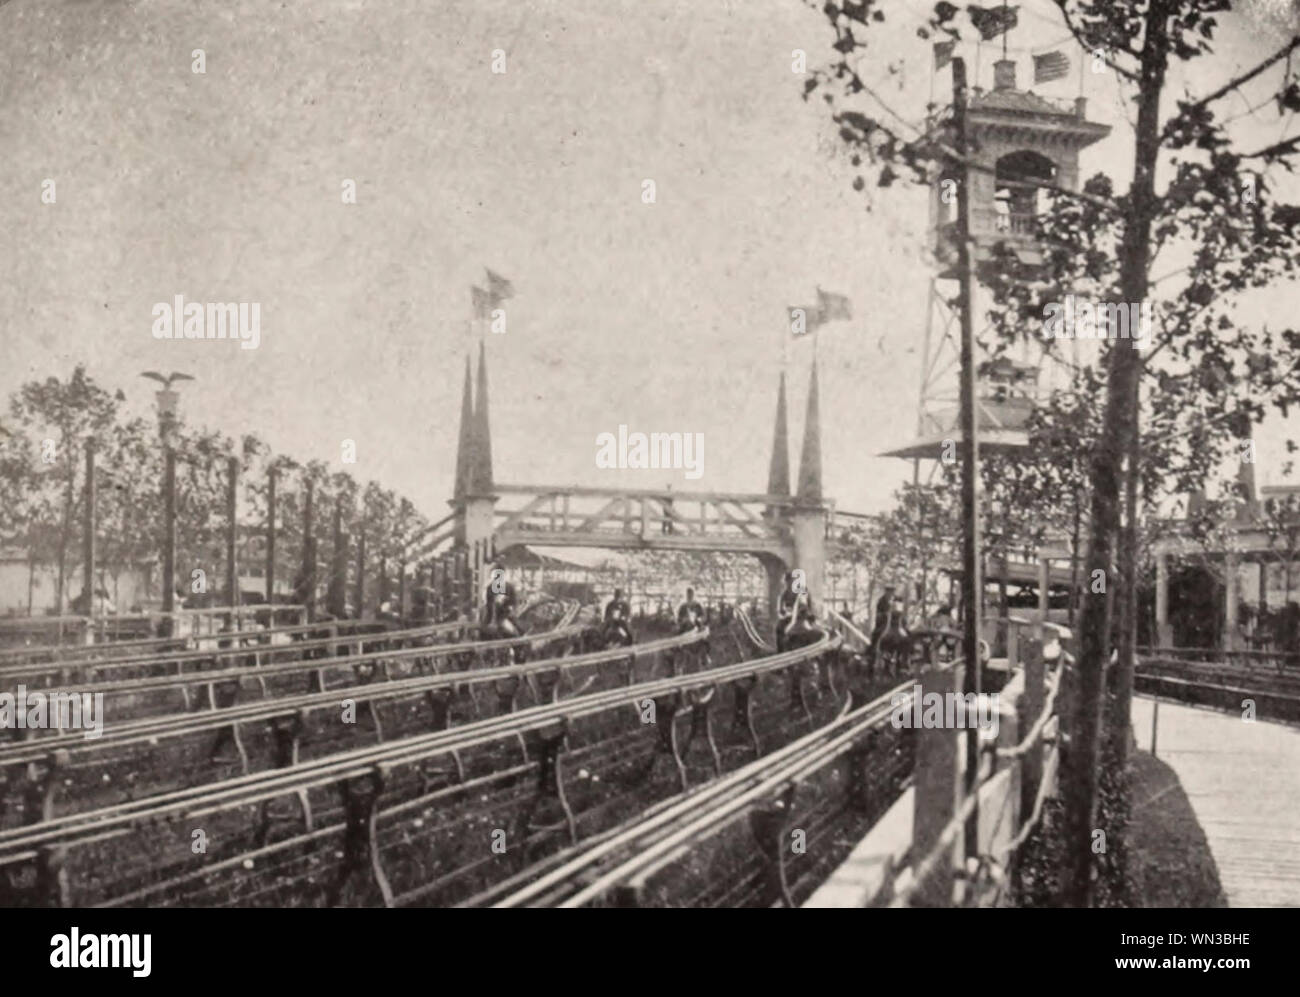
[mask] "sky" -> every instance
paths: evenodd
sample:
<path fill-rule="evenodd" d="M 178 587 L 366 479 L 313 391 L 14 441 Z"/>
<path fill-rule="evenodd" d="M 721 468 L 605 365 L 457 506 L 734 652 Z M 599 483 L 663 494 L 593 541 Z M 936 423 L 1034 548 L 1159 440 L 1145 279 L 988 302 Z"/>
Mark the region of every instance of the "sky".
<path fill-rule="evenodd" d="M 13 0 L 0 7 L 0 203 L 0 395 L 82 363 L 107 388 L 124 390 L 131 413 L 150 413 L 153 387 L 141 370 L 190 372 L 180 403 L 188 420 L 234 435 L 256 432 L 279 451 L 384 483 L 439 519 L 451 492 L 464 357 L 473 346 L 469 288 L 490 268 L 513 281 L 505 334 L 487 336 L 495 474 L 498 482 L 754 492 L 765 490 L 779 373 L 789 372 L 792 473 L 796 471 L 812 352 L 819 358 L 825 491 L 841 509 L 881 510 L 911 464 L 877 455 L 913 436 L 929 280 L 924 192 L 899 186 L 859 193 L 824 104 L 804 101 L 791 53 L 805 50 L 810 67 L 827 62 L 833 35 L 820 12 L 796 0 L 609 0 L 601 3 L 476 0 Z M 1115 127 L 1112 136 L 1083 153 L 1081 176 L 1106 168 L 1126 188 L 1133 140 L 1114 74 L 1078 74 L 1079 57 L 1048 0 L 1031 0 L 1009 42 L 1025 87 L 1029 50 L 1061 42 L 1077 71 L 1036 91 L 1069 102 L 1083 89 L 1091 117 Z M 951 87 L 946 70 L 931 82 L 929 46 L 914 35 L 930 3 L 903 3 L 859 68 L 898 117 L 917 124 L 931 90 Z M 1228 14 L 1219 52 L 1172 88 L 1203 92 L 1273 51 L 1296 17 L 1284 4 L 1259 1 L 1249 14 Z M 705 434 L 704 477 L 688 482 L 681 470 L 616 471 L 597 468 L 595 437 L 618 429 Z M 192 302 L 258 302 L 262 331 L 255 351 L 227 341 L 155 340 L 152 308 L 179 295 Z M 849 296 L 854 316 L 792 343 L 785 309 L 814 301 L 817 286 Z M 1273 72 L 1232 96 L 1243 141 L 1274 141 L 1286 126 L 1268 106 L 1250 113 L 1278 76 Z M 1284 324 L 1296 312 L 1294 287 L 1243 304 L 1243 319 Z M 1285 427 L 1271 424 L 1259 443 L 1264 467 L 1279 462 Z M 987 87 L 997 45 L 962 47 Z M 356 441 L 357 464 L 340 464 L 342 440 Z M 56 203 L 41 203 L 46 179 L 55 180 Z M 203 49 L 206 73 L 192 72 L 194 49 Z M 655 181 L 655 203 L 643 203 L 643 181 Z M 505 51 L 505 73 L 491 72 L 496 49 Z M 347 179 L 356 183 L 355 205 L 340 196 Z"/>

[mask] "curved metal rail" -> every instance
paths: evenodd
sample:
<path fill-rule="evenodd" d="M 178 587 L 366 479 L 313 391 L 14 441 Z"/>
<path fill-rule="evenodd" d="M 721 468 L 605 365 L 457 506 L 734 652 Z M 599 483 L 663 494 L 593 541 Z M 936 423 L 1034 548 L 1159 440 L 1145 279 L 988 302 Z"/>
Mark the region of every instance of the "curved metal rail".
<path fill-rule="evenodd" d="M 232 633 L 211 638 L 228 640 L 236 646 L 201 650 L 184 650 L 100 660 L 95 659 L 65 664 L 60 662 L 19 664 L 0 667 L 0 688 L 46 676 L 65 681 L 75 676 L 80 681 L 96 684 L 109 681 L 103 675 L 116 671 L 176 667 L 173 676 L 182 676 L 184 664 L 205 663 L 243 656 L 267 654 L 295 654 L 305 651 L 331 650 L 380 640 L 397 641 L 424 639 L 476 628 L 476 624 L 457 621 L 402 630 L 344 634 L 336 632 L 328 636 L 279 644 L 260 641 L 265 632 Z M 333 624 L 313 624 L 305 632 L 328 632 L 337 627 Z M 256 643 L 242 643 L 256 639 Z"/>
<path fill-rule="evenodd" d="M 214 785 L 180 790 L 78 814 L 66 815 L 35 826 L 0 831 L 0 866 L 35 858 L 40 849 L 56 845 L 63 848 L 113 837 L 154 821 L 196 817 L 256 804 L 425 761 L 440 754 L 484 744 L 560 722 L 570 721 L 656 696 L 696 690 L 767 673 L 809 661 L 838 647 L 841 638 L 834 634 L 802 649 L 712 670 L 644 682 L 632 686 L 584 695 L 474 722 L 454 730 L 440 731 L 344 752 L 282 768 L 227 780 Z M 708 629 L 665 639 L 664 644 L 683 646 L 708 639 Z M 631 648 L 618 648 L 596 653 L 614 659 L 627 656 Z"/>
<path fill-rule="evenodd" d="M 324 629 L 331 625 L 326 622 L 296 623 L 267 627 L 256 625 L 229 631 L 195 634 L 179 634 L 168 637 L 155 637 L 91 644 L 45 645 L 0 649 L 0 668 L 24 664 L 52 664 L 71 665 L 82 659 L 111 660 L 186 650 L 191 641 L 216 641 L 229 638 L 266 637 L 290 635 Z M 363 621 L 338 621 L 359 626 L 370 625 Z"/>
<path fill-rule="evenodd" d="M 477 660 L 521 647 L 538 649 L 548 644 L 576 639 L 588 628 L 579 624 L 522 636 L 497 640 L 420 645 L 374 650 L 323 658 L 302 659 L 276 664 L 246 666 L 106 682 L 85 687 L 60 687 L 35 690 L 52 702 L 57 697 L 81 696 L 91 693 L 112 697 L 134 697 L 132 707 L 138 720 L 151 709 L 151 704 L 139 700 L 144 693 L 179 692 L 188 708 L 193 687 L 209 686 L 209 699 L 215 707 L 216 685 L 225 687 L 248 680 L 260 682 L 265 690 L 266 680 L 291 678 L 301 675 L 314 681 L 320 690 L 326 690 L 326 672 L 351 670 L 358 684 L 363 685 L 370 680 L 375 668 L 386 682 L 393 681 L 389 666 L 412 659 L 434 659 L 470 654 Z M 35 738 L 32 742 L 38 747 L 66 734 Z M 363 644 L 383 641 L 383 634 L 349 642 Z M 170 709 L 166 705 L 152 704 L 155 716 Z M 352 684 L 329 687 L 334 694 L 341 688 L 355 688 Z"/>
<path fill-rule="evenodd" d="M 555 672 L 566 672 L 590 665 L 632 659 L 690 645 L 698 639 L 685 635 L 630 646 L 502 666 L 420 675 L 374 684 L 333 688 L 209 710 L 140 718 L 107 726 L 100 737 L 89 740 L 78 730 L 0 746 L 0 768 L 50 759 L 52 752 L 65 751 L 69 762 L 76 755 L 92 755 L 128 745 L 146 743 L 152 749 L 167 740 L 246 723 L 266 721 L 285 716 L 303 716 L 320 709 L 338 710 L 340 688 L 345 688 L 349 699 L 357 703 L 370 703 L 428 693 L 438 689 L 534 678 Z M 531 637 L 536 643 L 566 640 L 580 634 L 583 628 L 572 627 Z M 418 649 L 426 653 L 456 653 L 458 649 L 506 646 L 505 641 L 474 645 L 450 645 Z M 391 656 L 393 652 L 378 652 L 331 662 L 330 667 L 345 667 L 365 660 Z"/>
<path fill-rule="evenodd" d="M 497 907 L 538 906 L 577 907 L 629 886 L 634 893 L 658 870 L 681 857 L 682 850 L 718 833 L 766 801 L 772 799 L 844 755 L 859 748 L 862 741 L 885 724 L 896 708 L 893 697 L 900 696 L 909 704 L 913 683 L 905 682 L 863 706 L 846 713 L 829 724 L 690 793 L 684 794 L 634 821 L 604 834 L 595 844 L 588 844 L 568 861 L 547 863 L 555 868 L 528 871 L 508 884 L 474 898 L 470 905 L 489 903 Z M 530 877 L 533 881 L 519 887 L 517 880 Z"/>
<path fill-rule="evenodd" d="M 467 737 L 444 744 L 422 760 L 405 763 L 407 773 L 419 772 L 430 758 L 440 756 L 453 763 L 453 780 L 443 788 L 417 790 L 414 797 L 402 796 L 370 811 L 368 845 L 354 844 L 354 861 L 361 861 L 342 876 L 361 875 L 377 887 L 386 906 L 405 906 L 445 887 L 447 880 L 460 874 L 435 875 L 403 893 L 395 894 L 382 867 L 381 854 L 394 847 L 400 850 L 411 816 L 442 800 L 467 792 L 477 801 L 478 794 L 501 779 L 509 783 L 531 769 L 543 783 L 558 779 L 548 790 L 539 784 L 537 791 L 558 800 L 568 816 L 569 835 L 576 840 L 575 818 L 564 799 L 555 748 L 567 742 L 572 723 L 582 717 L 612 714 L 630 705 L 637 706 L 652 698 L 686 699 L 702 706 L 715 700 L 715 693 L 723 681 L 737 683 L 738 688 L 751 690 L 759 675 L 774 675 L 785 669 L 803 677 L 808 661 L 835 648 L 836 640 L 830 638 L 822 645 L 799 649 L 766 661 L 753 661 L 686 676 L 637 683 L 618 690 L 580 697 L 554 707 L 549 714 L 539 710 L 523 711 L 515 716 L 528 720 L 524 726 L 476 732 L 473 724 L 460 729 Z M 99 907 L 173 900 L 196 889 L 201 896 L 229 874 L 233 879 L 231 891 L 246 879 L 244 871 L 255 867 L 276 871 L 319 851 L 325 842 L 347 832 L 347 822 L 314 829 L 309 820 L 304 832 L 271 845 L 246 850 L 160 882 L 149 884 L 100 903 Z M 532 759 L 526 749 L 523 765 L 494 766 L 491 773 L 467 778 L 461 760 L 476 747 L 504 746 L 515 741 L 523 748 L 523 733 L 542 738 L 537 743 L 541 754 Z M 382 765 L 372 768 L 368 784 L 382 794 L 386 775 L 392 774 L 396 766 Z M 674 727 L 671 722 L 658 735 L 661 753 L 671 740 L 673 757 L 686 746 L 665 734 Z M 600 758 L 610 750 L 610 742 L 587 743 L 578 753 L 595 751 Z M 665 642 L 705 639 L 704 633 L 667 638 Z M 444 827 L 451 828 L 467 818 L 448 813 Z M 559 825 L 536 828 L 544 836 L 564 829 L 563 819 Z M 243 896 L 257 896 L 277 887 L 274 881 Z M 337 903 L 338 893 L 332 891 L 325 903 Z M 346 799 L 346 781 L 336 783 Z M 471 861 L 470 868 L 483 864 Z M 283 873 L 277 873 L 283 887 Z M 396 780 L 406 786 L 409 780 Z"/>
<path fill-rule="evenodd" d="M 110 622 L 119 626 L 130 623 L 153 625 L 167 619 L 169 614 L 159 612 L 95 616 L 73 615 L 9 618 L 0 616 L 0 637 L 26 630 L 39 631 L 55 627 L 62 633 L 66 626 L 68 634 L 83 633 L 91 629 L 105 633 Z M 236 616 L 237 623 L 246 615 L 255 616 L 260 613 L 296 613 L 301 617 L 307 609 L 302 604 L 258 603 L 235 607 L 225 606 L 173 611 L 170 616 L 173 621 L 181 625 L 194 624 L 224 616 Z M 180 632 L 172 638 L 146 637 L 120 642 L 107 640 L 97 644 L 58 644 L 23 645 L 0 649 L 0 655 L 7 656 L 101 647 L 119 643 L 136 644 L 205 635 L 194 625 L 188 634 Z"/>
<path fill-rule="evenodd" d="M 136 669 L 159 665 L 176 664 L 179 675 L 182 664 L 193 661 L 204 662 L 241 655 L 268 653 L 273 654 L 325 649 L 330 650 L 342 643 L 346 646 L 380 639 L 398 641 L 479 629 L 476 621 L 461 620 L 396 630 L 378 629 L 340 633 L 346 628 L 373 627 L 372 622 L 343 620 L 294 625 L 290 627 L 228 632 L 202 636 L 204 640 L 233 642 L 234 646 L 223 648 L 181 649 L 141 654 L 129 654 L 80 662 L 25 662 L 14 664 L 0 664 L 0 687 L 14 679 L 56 673 L 66 680 L 68 673 L 79 667 L 94 675 L 117 669 Z M 573 621 L 582 608 L 575 600 L 548 598 L 531 604 L 521 612 L 520 617 L 546 603 L 557 602 L 565 607 L 559 626 L 566 626 Z M 326 636 L 276 645 L 269 641 L 272 636 L 295 633 L 322 633 Z M 69 649 L 79 651 L 109 649 L 109 644 Z"/>

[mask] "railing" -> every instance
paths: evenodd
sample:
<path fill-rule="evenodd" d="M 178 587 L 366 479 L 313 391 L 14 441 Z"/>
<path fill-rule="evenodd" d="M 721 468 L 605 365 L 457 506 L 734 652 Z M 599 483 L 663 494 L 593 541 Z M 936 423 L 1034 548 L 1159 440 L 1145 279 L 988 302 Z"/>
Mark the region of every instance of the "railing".
<path fill-rule="evenodd" d="M 211 638 L 230 646 L 128 655 L 116 657 L 47 662 L 0 663 L 0 689 L 11 688 L 19 682 L 42 686 L 52 683 L 74 683 L 96 687 L 90 691 L 104 691 L 114 675 L 167 677 L 173 682 L 186 673 L 186 666 L 195 666 L 194 670 L 207 667 L 209 677 L 223 663 L 250 659 L 258 665 L 269 664 L 279 656 L 295 658 L 319 653 L 327 657 L 362 642 L 382 639 L 392 643 L 436 639 L 448 634 L 475 629 L 477 624 L 459 621 L 394 631 L 352 622 L 312 624 L 291 634 L 270 635 L 257 631 L 239 632 Z M 285 636 L 298 636 L 306 639 L 285 640 Z"/>
<path fill-rule="evenodd" d="M 67 636 L 84 642 L 97 637 L 99 643 L 115 643 L 110 637 L 110 631 L 120 634 L 124 629 L 131 633 L 144 629 L 154 632 L 159 623 L 171 619 L 173 633 L 170 638 L 142 638 L 131 643 L 141 643 L 216 633 L 232 617 L 236 629 L 240 629 L 245 621 L 256 622 L 258 615 L 273 619 L 291 614 L 301 623 L 305 621 L 306 608 L 301 605 L 276 603 L 175 610 L 170 615 L 163 612 L 96 616 L 69 615 L 32 617 L 0 617 L 0 641 L 10 642 L 25 635 L 34 636 L 56 631 L 56 645 L 39 646 L 28 645 L 4 649 L 8 651 L 40 653 L 62 645 Z"/>
<path fill-rule="evenodd" d="M 283 626 L 255 626 L 198 637 L 191 635 L 89 644 L 28 646 L 0 650 L 0 670 L 7 666 L 25 663 L 37 664 L 44 662 L 65 666 L 88 661 L 101 662 L 155 654 L 177 653 L 205 646 L 215 649 L 218 643 L 225 640 L 252 641 L 258 643 L 277 642 L 313 632 L 327 630 L 329 623 L 296 623 Z M 349 623 L 355 633 L 363 628 L 386 629 L 385 624 L 363 621 L 343 621 L 341 628 L 347 630 Z"/>
<path fill-rule="evenodd" d="M 772 510 L 786 510 L 796 503 L 790 496 L 771 496 L 760 493 L 732 493 L 502 485 L 495 489 L 504 496 L 522 496 L 523 504 L 511 509 L 503 504 L 494 510 L 494 529 L 500 538 L 516 534 L 530 542 L 540 542 L 547 538 L 590 537 L 609 542 L 694 547 L 720 542 L 741 548 L 764 549 L 788 541 L 788 528 Z"/>
<path fill-rule="evenodd" d="M 1219 651 L 1196 648 L 1155 647 L 1140 649 L 1134 681 L 1135 691 L 1192 705 L 1206 706 L 1241 715 L 1288 722 L 1300 721 L 1300 655 L 1254 651 Z"/>

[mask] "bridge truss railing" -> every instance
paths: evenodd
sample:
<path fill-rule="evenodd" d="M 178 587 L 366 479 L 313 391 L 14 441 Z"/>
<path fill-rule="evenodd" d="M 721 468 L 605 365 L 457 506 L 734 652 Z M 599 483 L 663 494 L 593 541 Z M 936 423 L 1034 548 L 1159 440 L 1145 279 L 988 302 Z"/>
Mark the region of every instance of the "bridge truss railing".
<path fill-rule="evenodd" d="M 500 535 L 543 538 L 547 536 L 636 537 L 648 542 L 698 539 L 724 539 L 742 545 L 761 545 L 788 542 L 790 530 L 784 513 L 796 504 L 794 498 L 756 493 L 735 493 L 508 485 L 495 487 L 504 500 L 495 510 L 494 530 Z"/>

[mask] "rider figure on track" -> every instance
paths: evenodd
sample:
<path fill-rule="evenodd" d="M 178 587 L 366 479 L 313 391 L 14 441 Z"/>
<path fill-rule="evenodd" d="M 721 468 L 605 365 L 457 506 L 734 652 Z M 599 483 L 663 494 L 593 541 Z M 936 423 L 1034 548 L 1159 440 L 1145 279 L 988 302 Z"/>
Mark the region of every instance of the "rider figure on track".
<path fill-rule="evenodd" d="M 791 638 L 800 632 L 808 632 L 816 627 L 816 619 L 807 590 L 794 571 L 785 573 L 785 587 L 778 601 L 777 612 L 776 634 L 778 651 L 789 650 L 792 645 Z"/>
<path fill-rule="evenodd" d="M 489 581 L 484 596 L 483 623 L 486 632 L 504 637 L 518 636 L 522 631 L 515 617 L 517 602 L 517 594 L 514 586 L 506 577 L 503 565 L 499 562 L 493 562 L 489 572 Z"/>
<path fill-rule="evenodd" d="M 691 587 L 687 587 L 685 600 L 680 606 L 677 612 L 677 621 L 678 633 L 684 633 L 690 630 L 702 628 L 705 624 L 705 612 L 703 606 L 695 599 L 695 590 Z"/>
<path fill-rule="evenodd" d="M 896 596 L 896 587 L 892 585 L 887 585 L 882 595 L 876 604 L 874 622 L 871 638 L 872 648 L 877 647 L 880 639 L 888 627 Z"/>
<path fill-rule="evenodd" d="M 630 620 L 631 615 L 630 608 L 621 588 L 616 587 L 612 598 L 605 608 L 603 620 L 603 628 L 607 637 L 613 636 L 620 643 L 631 643 Z"/>

